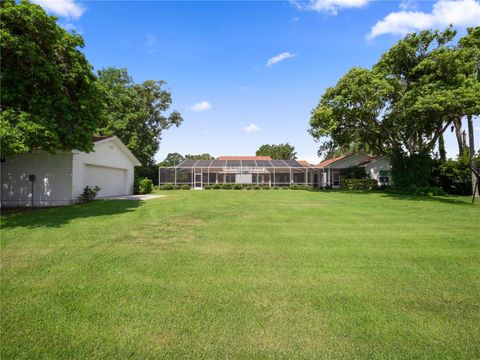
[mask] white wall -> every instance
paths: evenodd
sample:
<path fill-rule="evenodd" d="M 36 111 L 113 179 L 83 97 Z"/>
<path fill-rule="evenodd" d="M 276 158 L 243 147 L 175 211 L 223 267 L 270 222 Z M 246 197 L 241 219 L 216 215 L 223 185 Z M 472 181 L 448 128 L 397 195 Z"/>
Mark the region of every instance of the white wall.
<path fill-rule="evenodd" d="M 71 204 L 73 199 L 71 195 L 72 183 L 72 153 L 59 153 L 54 155 L 39 151 L 31 153 L 18 155 L 6 158 L 5 162 L 0 164 L 1 178 L 1 202 L 3 207 L 16 206 L 30 206 L 31 202 L 32 184 L 28 181 L 28 177 L 31 173 L 36 175 L 36 180 L 34 184 L 34 206 L 54 206 Z"/>
<path fill-rule="evenodd" d="M 333 172 L 337 172 L 341 169 L 345 169 L 357 166 L 371 159 L 367 153 L 361 152 L 354 155 L 346 157 L 345 159 L 337 161 L 323 170 L 326 174 L 326 183 L 320 182 L 321 186 L 330 185 L 338 189 L 339 185 L 333 185 Z M 320 174 L 322 173 L 320 170 Z M 322 176 L 324 175 L 319 175 Z"/>
<path fill-rule="evenodd" d="M 384 170 L 387 171 L 391 171 L 391 166 L 389 160 L 385 157 L 381 157 L 375 161 L 367 164 L 366 167 L 366 171 L 370 178 L 378 180 L 379 178 L 379 172 Z M 391 174 L 389 174 L 389 181 L 390 185 L 392 183 Z"/>
<path fill-rule="evenodd" d="M 73 154 L 73 186 L 72 193 L 74 198 L 79 197 L 85 186 L 85 164 L 97 165 L 126 170 L 126 177 L 125 194 L 133 194 L 134 176 L 134 165 L 131 159 L 117 146 L 113 140 L 109 140 L 94 144 L 94 150 L 89 153 L 74 151 Z"/>

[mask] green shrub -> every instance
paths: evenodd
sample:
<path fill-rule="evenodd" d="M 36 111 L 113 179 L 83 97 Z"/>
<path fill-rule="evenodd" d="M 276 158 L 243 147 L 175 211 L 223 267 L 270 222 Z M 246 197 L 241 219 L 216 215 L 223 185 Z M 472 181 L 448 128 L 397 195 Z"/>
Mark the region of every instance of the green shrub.
<path fill-rule="evenodd" d="M 308 185 L 297 184 L 293 184 L 288 187 L 292 190 L 312 190 L 312 187 Z"/>
<path fill-rule="evenodd" d="M 262 188 L 258 185 L 256 185 L 252 187 L 252 189 L 257 190 L 261 190 Z"/>
<path fill-rule="evenodd" d="M 431 185 L 440 185 L 447 193 L 455 195 L 471 195 L 472 191 L 471 173 L 469 156 L 466 152 L 464 155 L 460 156 L 455 160 L 450 159 L 442 163 L 438 164 L 438 172 L 439 178 L 437 183 Z"/>
<path fill-rule="evenodd" d="M 272 188 L 274 189 L 272 190 L 279 190 L 280 188 L 276 186 Z"/>
<path fill-rule="evenodd" d="M 165 184 L 160 186 L 159 185 L 159 190 L 172 190 L 174 189 L 174 185 L 172 184 Z"/>
<path fill-rule="evenodd" d="M 432 187 L 432 195 L 435 196 L 442 196 L 446 195 L 446 194 L 442 187 Z"/>
<path fill-rule="evenodd" d="M 211 185 L 204 185 L 203 188 L 205 190 L 209 190 L 213 189 L 213 186 Z"/>
<path fill-rule="evenodd" d="M 189 190 L 191 189 L 190 185 L 184 184 L 185 185 L 181 185 L 181 190 Z"/>
<path fill-rule="evenodd" d="M 213 184 L 213 189 L 221 189 L 221 184 L 215 184 L 214 186 Z"/>
<path fill-rule="evenodd" d="M 222 184 L 221 188 L 224 189 L 232 189 L 233 185 L 232 183 L 225 183 L 223 184 Z"/>
<path fill-rule="evenodd" d="M 412 154 L 409 156 L 401 152 L 395 152 L 391 154 L 390 159 L 392 167 L 391 174 L 396 188 L 408 192 L 412 185 L 418 188 L 429 187 L 431 177 L 433 160 L 431 159 L 429 154 Z"/>
<path fill-rule="evenodd" d="M 91 186 L 93 187 L 87 186 L 83 189 L 83 191 L 79 198 L 81 202 L 88 202 L 93 200 L 97 195 L 101 188 L 97 186 Z"/>
<path fill-rule="evenodd" d="M 179 185 L 174 185 L 173 188 L 173 190 L 180 190 L 181 188 L 181 186 Z"/>
<path fill-rule="evenodd" d="M 413 195 L 422 195 L 426 196 L 429 195 L 438 196 L 442 196 L 446 194 L 444 190 L 441 187 L 437 186 L 434 187 L 430 186 L 418 186 L 412 185 L 406 188 L 399 188 L 395 186 L 392 186 L 385 190 L 388 192 Z"/>
<path fill-rule="evenodd" d="M 373 179 L 345 179 L 342 183 L 342 188 L 346 190 L 373 190 L 377 189 L 377 180 Z"/>
<path fill-rule="evenodd" d="M 240 190 L 242 189 L 242 185 L 240 184 L 234 184 L 232 188 L 235 190 Z"/>
<path fill-rule="evenodd" d="M 152 192 L 153 190 L 153 183 L 151 179 L 147 178 L 143 178 L 141 179 L 137 179 L 137 183 L 136 188 L 137 189 L 136 193 L 141 194 L 148 194 Z"/>
<path fill-rule="evenodd" d="M 366 179 L 367 177 L 366 171 L 364 167 L 354 166 L 348 168 L 340 170 L 340 174 L 342 179 Z"/>
<path fill-rule="evenodd" d="M 135 179 L 139 179 L 146 178 L 151 179 L 154 184 L 158 184 L 159 171 L 159 167 L 156 165 L 152 165 L 150 166 L 136 166 L 134 169 L 134 175 Z"/>

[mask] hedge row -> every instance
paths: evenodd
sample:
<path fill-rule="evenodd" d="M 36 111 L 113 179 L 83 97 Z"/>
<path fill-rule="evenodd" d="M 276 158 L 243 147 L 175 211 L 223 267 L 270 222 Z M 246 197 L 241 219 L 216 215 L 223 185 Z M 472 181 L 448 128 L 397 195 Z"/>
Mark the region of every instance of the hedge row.
<path fill-rule="evenodd" d="M 342 183 L 342 188 L 346 190 L 373 190 L 378 188 L 377 180 L 373 179 L 345 179 Z"/>
<path fill-rule="evenodd" d="M 205 185 L 203 189 L 208 190 L 224 189 L 226 190 L 230 189 L 237 190 L 271 190 L 269 189 L 277 190 L 281 189 L 288 190 L 310 190 L 314 189 L 310 186 L 302 185 L 298 185 L 294 184 L 290 186 L 280 187 L 273 187 L 256 185 L 246 184 L 238 184 L 226 183 L 224 184 Z M 186 184 L 182 185 L 165 184 L 160 186 L 158 190 L 187 190 L 191 189 L 191 186 Z"/>
<path fill-rule="evenodd" d="M 190 190 L 190 185 L 180 185 L 167 184 L 159 186 L 159 190 Z"/>
<path fill-rule="evenodd" d="M 314 189 L 310 186 L 293 184 L 293 185 L 281 187 L 273 187 L 256 185 L 248 184 L 235 184 L 228 183 L 224 184 L 205 185 L 204 189 L 207 190 L 218 189 L 249 190 L 277 190 L 281 189 L 286 190 L 310 190 Z"/>

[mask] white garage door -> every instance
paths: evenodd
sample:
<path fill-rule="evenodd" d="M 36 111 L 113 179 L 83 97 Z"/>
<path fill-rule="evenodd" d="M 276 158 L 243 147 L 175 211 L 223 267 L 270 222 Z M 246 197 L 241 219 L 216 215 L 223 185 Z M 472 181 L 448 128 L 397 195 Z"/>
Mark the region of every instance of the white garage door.
<path fill-rule="evenodd" d="M 113 168 L 101 166 L 91 165 L 85 165 L 86 177 L 86 186 L 99 186 L 101 189 L 98 195 L 99 197 L 121 195 L 126 195 L 126 170 L 124 169 Z"/>

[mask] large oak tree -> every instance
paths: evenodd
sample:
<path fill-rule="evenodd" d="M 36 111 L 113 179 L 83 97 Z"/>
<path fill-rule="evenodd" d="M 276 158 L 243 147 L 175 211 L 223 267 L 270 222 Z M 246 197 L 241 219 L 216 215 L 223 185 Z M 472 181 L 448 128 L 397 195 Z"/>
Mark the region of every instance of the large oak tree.
<path fill-rule="evenodd" d="M 383 55 L 379 61 L 372 69 L 354 68 L 344 75 L 334 87 L 328 88 L 312 113 L 309 130 L 315 139 L 328 138 L 320 148 L 320 152 L 340 147 L 347 147 L 354 143 L 365 143 L 371 152 L 390 155 L 392 161 L 393 169 L 398 175 L 395 181 L 400 184 L 399 177 L 405 175 L 405 183 L 428 184 L 428 165 L 429 155 L 443 132 L 457 119 L 468 114 L 477 113 L 480 102 L 479 82 L 472 77 L 472 63 L 459 49 L 457 45 L 452 43 L 456 34 L 451 28 L 445 31 L 423 31 L 417 34 L 409 34 Z"/>
<path fill-rule="evenodd" d="M 171 93 L 163 88 L 165 81 L 148 80 L 138 84 L 134 82 L 132 77 L 128 73 L 126 69 L 108 68 L 98 72 L 99 82 L 101 86 L 105 105 L 105 111 L 102 122 L 98 128 L 97 132 L 103 135 L 117 135 L 134 154 L 143 165 L 153 165 L 155 155 L 159 148 L 162 132 L 173 126 L 179 126 L 183 120 L 179 112 L 173 111 L 168 115 L 164 113 L 169 109 L 172 102 Z"/>
<path fill-rule="evenodd" d="M 1 85 L 0 139 L 2 156 L 26 152 L 38 147 L 49 152 L 75 149 L 89 151 L 92 147 L 92 136 L 99 123 L 102 106 L 98 93 L 96 78 L 88 61 L 80 50 L 84 45 L 82 37 L 77 34 L 68 32 L 57 24 L 57 18 L 49 15 L 39 6 L 23 0 L 19 4 L 13 0 L 2 0 L 0 9 Z"/>

